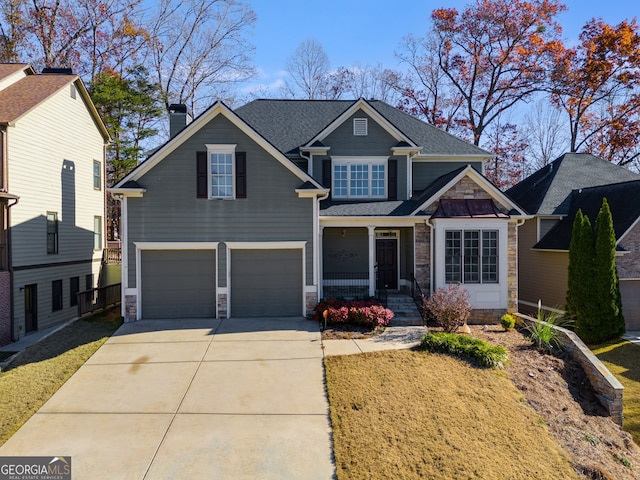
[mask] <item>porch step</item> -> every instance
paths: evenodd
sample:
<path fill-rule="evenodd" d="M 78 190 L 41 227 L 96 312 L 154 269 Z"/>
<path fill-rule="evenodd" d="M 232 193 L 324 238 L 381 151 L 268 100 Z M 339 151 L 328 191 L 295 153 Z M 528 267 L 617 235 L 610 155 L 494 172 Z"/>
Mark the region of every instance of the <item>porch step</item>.
<path fill-rule="evenodd" d="M 422 320 L 412 297 L 408 295 L 396 294 L 390 294 L 387 299 L 387 307 L 394 312 L 394 318 L 390 321 L 390 326 L 411 326 L 422 325 Z"/>

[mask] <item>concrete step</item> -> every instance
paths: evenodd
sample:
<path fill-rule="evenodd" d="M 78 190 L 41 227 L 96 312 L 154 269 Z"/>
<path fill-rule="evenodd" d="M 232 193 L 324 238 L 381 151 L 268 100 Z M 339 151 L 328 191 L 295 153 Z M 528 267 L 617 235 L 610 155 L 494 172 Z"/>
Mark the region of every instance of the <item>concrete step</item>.
<path fill-rule="evenodd" d="M 409 326 L 422 325 L 422 321 L 417 307 L 412 297 L 407 295 L 393 294 L 388 296 L 387 301 L 387 307 L 394 312 L 394 318 L 391 320 L 390 325 L 395 326 Z"/>

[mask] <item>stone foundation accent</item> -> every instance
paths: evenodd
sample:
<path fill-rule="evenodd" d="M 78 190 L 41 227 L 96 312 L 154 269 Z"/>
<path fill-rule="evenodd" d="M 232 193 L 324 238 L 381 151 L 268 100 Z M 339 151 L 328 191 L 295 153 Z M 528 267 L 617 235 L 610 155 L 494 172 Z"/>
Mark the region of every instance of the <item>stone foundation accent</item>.
<path fill-rule="evenodd" d="M 425 295 L 429 295 L 430 289 L 431 271 L 430 242 L 431 238 L 430 233 L 431 228 L 427 225 L 423 223 L 421 224 L 415 224 L 414 243 L 415 241 L 415 277 L 420 287 Z"/>
<path fill-rule="evenodd" d="M 218 294 L 217 307 L 217 314 L 219 319 L 225 319 L 229 317 L 227 317 L 228 311 L 228 301 L 227 294 L 222 293 Z"/>
<path fill-rule="evenodd" d="M 0 346 L 11 343 L 11 292 L 10 271 L 0 271 Z"/>
<path fill-rule="evenodd" d="M 609 415 L 618 425 L 622 426 L 623 418 L 623 393 L 624 387 L 619 381 L 591 351 L 574 332 L 565 329 L 560 327 L 555 327 L 562 335 L 565 348 L 582 367 L 596 393 L 597 398 L 606 409 Z M 531 317 L 519 313 L 515 313 L 519 320 L 527 325 L 538 321 Z"/>
<path fill-rule="evenodd" d="M 503 205 L 467 176 L 465 176 L 449 190 L 443 194 L 440 198 L 445 199 L 492 199 L 500 211 L 507 213 L 511 210 L 504 205 Z M 438 200 L 432 204 L 426 207 L 423 212 L 431 216 L 437 209 L 439 204 Z"/>
<path fill-rule="evenodd" d="M 474 325 L 496 324 L 500 323 L 500 319 L 506 312 L 507 314 L 507 309 L 473 309 L 469 321 L 466 323 Z"/>
<path fill-rule="evenodd" d="M 305 309 L 305 315 L 308 316 L 312 315 L 315 308 L 318 303 L 318 296 L 317 292 L 306 292 L 305 295 L 305 300 L 306 304 Z"/>
<path fill-rule="evenodd" d="M 128 323 L 129 322 L 135 322 L 137 319 L 137 295 L 125 295 L 125 316 L 124 321 Z"/>

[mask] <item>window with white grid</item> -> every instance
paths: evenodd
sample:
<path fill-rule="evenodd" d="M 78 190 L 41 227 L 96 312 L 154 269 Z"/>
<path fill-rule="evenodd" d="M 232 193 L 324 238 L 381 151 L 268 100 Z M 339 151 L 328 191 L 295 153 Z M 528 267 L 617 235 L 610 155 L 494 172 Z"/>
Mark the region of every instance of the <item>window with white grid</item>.
<path fill-rule="evenodd" d="M 386 198 L 387 168 L 387 158 L 374 158 L 376 159 L 345 158 L 333 160 L 332 179 L 332 194 L 333 198 L 359 198 L 364 199 L 368 198 L 377 199 L 381 199 Z"/>

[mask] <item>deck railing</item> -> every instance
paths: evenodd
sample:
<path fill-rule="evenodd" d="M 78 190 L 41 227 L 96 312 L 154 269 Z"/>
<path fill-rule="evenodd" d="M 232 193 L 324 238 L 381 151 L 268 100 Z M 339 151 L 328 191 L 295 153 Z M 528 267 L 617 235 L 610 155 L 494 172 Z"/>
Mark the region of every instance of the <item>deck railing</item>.
<path fill-rule="evenodd" d="M 103 250 L 103 260 L 102 260 L 104 264 L 121 264 L 122 262 L 121 251 L 121 247 L 108 247 Z"/>
<path fill-rule="evenodd" d="M 78 316 L 98 310 L 103 309 L 109 306 L 119 304 L 121 301 L 121 283 L 117 283 L 80 292 L 77 294 L 78 304 Z"/>

